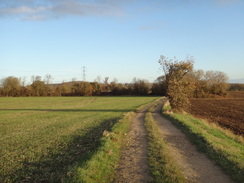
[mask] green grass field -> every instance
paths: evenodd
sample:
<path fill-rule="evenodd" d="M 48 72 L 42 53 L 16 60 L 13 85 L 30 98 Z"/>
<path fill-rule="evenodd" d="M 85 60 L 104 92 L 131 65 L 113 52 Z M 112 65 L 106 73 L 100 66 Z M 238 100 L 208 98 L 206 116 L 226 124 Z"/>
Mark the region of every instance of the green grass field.
<path fill-rule="evenodd" d="M 156 99 L 156 97 L 44 97 L 42 98 L 0 98 L 0 142 L 1 146 L 0 153 L 0 182 L 56 182 L 60 182 L 66 179 L 69 171 L 78 163 L 81 165 L 89 160 L 98 147 L 101 146 L 100 140 L 105 129 L 109 131 L 127 112 L 132 111 L 142 105 L 150 102 Z"/>

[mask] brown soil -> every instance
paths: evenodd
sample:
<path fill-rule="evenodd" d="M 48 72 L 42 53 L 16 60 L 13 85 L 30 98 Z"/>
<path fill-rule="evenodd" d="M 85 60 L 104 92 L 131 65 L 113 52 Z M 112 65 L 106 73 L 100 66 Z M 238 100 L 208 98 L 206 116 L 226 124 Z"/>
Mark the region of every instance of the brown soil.
<path fill-rule="evenodd" d="M 161 116 L 160 111 L 162 105 L 159 105 L 155 110 L 154 117 L 158 124 L 164 140 L 166 141 L 173 157 L 178 166 L 180 167 L 188 182 L 193 183 L 215 183 L 219 182 L 224 183 L 231 183 L 232 181 L 228 176 L 223 173 L 221 169 L 210 160 L 208 158 L 206 155 L 198 151 L 193 144 L 192 145 L 184 133 L 183 133 L 175 126 L 169 121 Z"/>
<path fill-rule="evenodd" d="M 118 169 L 117 170 L 118 174 L 117 172 L 118 177 L 116 178 L 118 179 L 113 182 L 120 183 L 141 183 L 148 182 L 152 179 L 151 178 L 149 174 L 149 168 L 147 155 L 148 143 L 146 137 L 146 131 L 144 125 L 144 118 L 145 114 L 148 109 L 149 108 L 146 108 L 138 113 L 136 117 L 132 122 L 132 125 L 130 130 L 127 135 L 126 144 L 126 146 L 122 153 L 121 163 L 120 164 Z"/>
<path fill-rule="evenodd" d="M 187 111 L 197 117 L 204 118 L 206 118 L 208 121 L 217 123 L 221 126 L 229 129 L 235 133 L 240 135 L 244 135 L 244 98 L 229 98 L 227 99 L 224 98 L 220 99 L 192 99 L 190 100 L 191 104 L 191 108 Z"/>
<path fill-rule="evenodd" d="M 228 92 L 226 97 L 233 98 L 244 98 L 244 91 L 230 91 Z"/>

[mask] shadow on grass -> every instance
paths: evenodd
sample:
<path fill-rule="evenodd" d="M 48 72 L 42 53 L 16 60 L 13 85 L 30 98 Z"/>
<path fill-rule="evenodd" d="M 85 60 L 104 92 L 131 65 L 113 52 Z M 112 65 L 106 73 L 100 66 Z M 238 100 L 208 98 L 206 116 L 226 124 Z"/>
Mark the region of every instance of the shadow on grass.
<path fill-rule="evenodd" d="M 196 145 L 196 146 L 198 150 L 204 152 L 208 157 L 214 161 L 228 174 L 232 177 L 232 179 L 238 182 L 243 182 L 244 178 L 243 170 L 236 166 L 236 164 L 228 159 L 227 157 L 223 155 L 219 152 L 214 149 L 211 144 L 208 143 L 205 138 L 195 133 L 185 124 L 177 119 L 174 118 L 169 115 L 165 114 L 162 113 L 162 110 L 161 112 L 162 116 L 168 119 L 169 120 L 185 133 L 191 142 Z"/>
<path fill-rule="evenodd" d="M 102 145 L 100 139 L 103 135 L 104 130 L 110 131 L 113 126 L 120 118 L 114 118 L 102 122 L 99 126 L 93 128 L 86 133 L 82 135 L 74 135 L 71 140 L 69 144 L 65 148 L 55 149 L 51 150 L 49 154 L 45 155 L 37 162 L 31 162 L 28 160 L 19 163 L 23 164 L 22 168 L 8 174 L 3 180 L 3 182 L 33 182 L 31 183 L 38 182 L 44 183 L 47 182 L 62 182 L 68 177 L 72 176 L 72 173 L 68 171 L 75 165 L 79 162 L 79 165 L 84 165 L 91 158 L 98 148 Z"/>

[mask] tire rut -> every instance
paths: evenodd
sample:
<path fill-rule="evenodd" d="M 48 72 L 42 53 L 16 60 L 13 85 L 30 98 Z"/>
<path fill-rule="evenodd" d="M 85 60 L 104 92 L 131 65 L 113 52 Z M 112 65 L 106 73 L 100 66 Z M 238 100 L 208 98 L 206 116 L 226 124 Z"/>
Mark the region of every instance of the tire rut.
<path fill-rule="evenodd" d="M 233 182 L 230 177 L 223 173 L 223 171 L 203 153 L 199 152 L 193 144 L 192 145 L 186 135 L 182 132 L 168 120 L 161 115 L 160 112 L 163 104 L 156 106 L 153 116 L 158 125 L 163 138 L 167 143 L 172 156 L 176 163 L 180 168 L 185 176 L 188 182 L 193 183 L 231 183 Z"/>

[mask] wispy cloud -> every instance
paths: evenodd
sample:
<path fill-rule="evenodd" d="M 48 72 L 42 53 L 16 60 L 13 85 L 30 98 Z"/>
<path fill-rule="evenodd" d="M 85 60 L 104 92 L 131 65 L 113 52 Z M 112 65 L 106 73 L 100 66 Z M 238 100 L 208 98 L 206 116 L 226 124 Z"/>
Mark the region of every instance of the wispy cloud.
<path fill-rule="evenodd" d="M 96 0 L 92 1 L 84 0 L 45 0 L 41 1 L 37 0 L 0 0 L 0 17 L 15 17 L 27 20 L 33 20 L 33 21 L 37 20 L 58 18 L 68 16 L 88 16 L 97 15 L 108 16 L 110 15 L 115 16 L 119 16 L 123 15 L 122 7 L 123 1 L 119 0 Z"/>
<path fill-rule="evenodd" d="M 88 16 L 121 16 L 125 14 L 124 5 L 132 4 L 136 2 L 138 6 L 134 6 L 133 13 L 152 12 L 163 7 L 167 9 L 171 9 L 177 7 L 181 7 L 182 5 L 186 5 L 194 3 L 197 4 L 204 2 L 204 0 L 152 0 L 90 0 L 0 0 L 0 18 L 4 17 L 21 19 L 24 20 L 31 20 L 33 21 L 49 19 L 61 18 L 69 16 L 75 16 L 79 17 Z M 243 0 L 208 0 L 216 3 L 220 5 L 226 5 L 238 3 L 243 2 Z M 139 29 L 146 30 L 151 29 L 151 25 L 150 27 L 142 27 Z"/>

